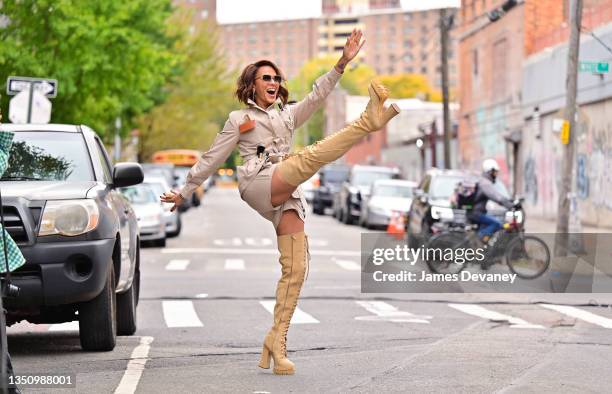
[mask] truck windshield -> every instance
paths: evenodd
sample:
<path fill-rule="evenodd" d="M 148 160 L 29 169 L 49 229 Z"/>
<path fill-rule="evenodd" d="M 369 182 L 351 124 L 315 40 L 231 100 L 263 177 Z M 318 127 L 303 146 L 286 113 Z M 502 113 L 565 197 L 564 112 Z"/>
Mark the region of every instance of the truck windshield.
<path fill-rule="evenodd" d="M 9 166 L 0 180 L 64 181 L 93 181 L 91 162 L 82 134 L 78 133 L 39 131 L 16 132 L 8 159 Z"/>

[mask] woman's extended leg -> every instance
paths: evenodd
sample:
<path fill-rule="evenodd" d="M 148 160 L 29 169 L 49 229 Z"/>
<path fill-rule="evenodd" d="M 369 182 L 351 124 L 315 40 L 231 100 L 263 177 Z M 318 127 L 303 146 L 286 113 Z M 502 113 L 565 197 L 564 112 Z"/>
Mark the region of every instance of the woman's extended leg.
<path fill-rule="evenodd" d="M 394 104 L 385 109 L 384 103 L 388 96 L 388 90 L 382 85 L 372 82 L 368 88 L 370 99 L 365 111 L 361 114 L 360 118 L 339 131 L 312 145 L 308 146 L 277 165 L 272 177 L 271 204 L 277 206 L 288 200 L 295 188 L 316 173 L 323 165 L 333 162 L 344 154 L 356 143 L 369 133 L 380 129 L 391 119 L 399 113 L 399 107 Z"/>

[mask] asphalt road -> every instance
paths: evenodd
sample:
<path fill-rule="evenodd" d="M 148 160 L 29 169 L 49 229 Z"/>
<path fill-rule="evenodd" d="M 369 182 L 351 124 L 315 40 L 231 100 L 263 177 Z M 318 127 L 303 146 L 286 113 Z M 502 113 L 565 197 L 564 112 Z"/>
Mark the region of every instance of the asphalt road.
<path fill-rule="evenodd" d="M 102 353 L 81 352 L 75 325 L 34 325 L 22 323 L 9 328 L 9 346 L 17 373 L 76 373 L 76 389 L 41 389 L 23 388 L 23 392 L 133 393 L 286 392 L 464 392 L 468 393 L 511 392 L 609 392 L 612 385 L 612 298 L 610 294 L 481 294 L 423 293 L 362 294 L 360 283 L 360 258 L 361 228 L 338 223 L 331 217 L 309 216 L 307 223 L 312 255 L 309 274 L 288 338 L 289 357 L 297 364 L 295 376 L 278 376 L 257 367 L 263 338 L 272 321 L 271 309 L 276 281 L 280 275 L 273 227 L 240 200 L 236 189 L 214 189 L 206 196 L 202 206 L 183 215 L 184 232 L 177 238 L 170 239 L 166 248 L 143 248 L 141 257 L 142 287 L 138 313 L 138 331 L 134 337 L 119 337 L 115 351 Z"/>

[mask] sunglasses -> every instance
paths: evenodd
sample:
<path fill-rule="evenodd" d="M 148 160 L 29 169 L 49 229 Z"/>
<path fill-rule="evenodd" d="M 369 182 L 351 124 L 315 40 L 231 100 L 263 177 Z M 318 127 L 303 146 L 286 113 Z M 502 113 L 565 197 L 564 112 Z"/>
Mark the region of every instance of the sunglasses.
<path fill-rule="evenodd" d="M 281 76 L 277 75 L 273 76 L 266 74 L 265 74 L 260 77 L 256 78 L 257 79 L 261 79 L 266 82 L 270 82 L 273 80 L 275 82 L 280 84 L 282 81 L 283 80 Z"/>

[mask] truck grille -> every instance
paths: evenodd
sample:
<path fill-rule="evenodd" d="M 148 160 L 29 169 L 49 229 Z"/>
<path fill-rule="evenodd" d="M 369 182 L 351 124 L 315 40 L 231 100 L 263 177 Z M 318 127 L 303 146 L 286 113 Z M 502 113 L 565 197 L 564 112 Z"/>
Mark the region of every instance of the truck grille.
<path fill-rule="evenodd" d="M 4 219 L 4 223 L 8 232 L 16 243 L 28 243 L 28 238 L 27 233 L 23 222 L 16 208 L 12 206 L 3 206 Z"/>

